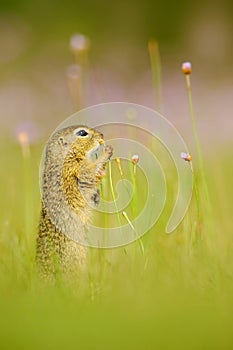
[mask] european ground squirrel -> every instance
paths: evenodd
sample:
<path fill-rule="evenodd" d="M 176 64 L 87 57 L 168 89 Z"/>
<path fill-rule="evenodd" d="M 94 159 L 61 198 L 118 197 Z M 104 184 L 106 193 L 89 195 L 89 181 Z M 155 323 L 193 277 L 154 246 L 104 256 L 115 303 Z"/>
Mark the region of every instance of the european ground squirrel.
<path fill-rule="evenodd" d="M 53 134 L 47 144 L 44 159 L 43 170 L 41 175 L 42 197 L 42 207 L 39 228 L 39 233 L 37 239 L 37 260 L 40 272 L 45 275 L 50 274 L 55 274 L 57 270 L 66 272 L 73 271 L 78 271 L 85 263 L 87 248 L 77 243 L 82 241 L 85 228 L 90 220 L 92 210 L 91 205 L 98 205 L 100 198 L 98 186 L 104 173 L 105 165 L 112 155 L 112 147 L 104 144 L 103 134 L 93 129 L 86 126 L 72 126 L 59 130 Z"/>

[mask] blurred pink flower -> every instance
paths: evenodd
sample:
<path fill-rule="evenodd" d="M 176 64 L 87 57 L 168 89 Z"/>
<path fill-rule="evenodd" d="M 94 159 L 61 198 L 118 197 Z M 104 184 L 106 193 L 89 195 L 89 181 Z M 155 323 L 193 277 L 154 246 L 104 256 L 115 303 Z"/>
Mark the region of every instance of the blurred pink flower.
<path fill-rule="evenodd" d="M 182 66 L 181 69 L 182 67 L 182 72 L 186 75 L 188 75 L 192 73 L 192 67 L 191 62 L 184 62 L 183 64 L 182 62 Z"/>
<path fill-rule="evenodd" d="M 186 161 L 191 161 L 192 160 L 192 156 L 190 154 L 183 152 L 181 154 L 181 158 L 185 160 Z"/>
<path fill-rule="evenodd" d="M 20 143 L 22 138 L 24 139 L 26 138 L 28 143 L 31 144 L 37 143 L 41 136 L 40 128 L 39 128 L 38 124 L 32 121 L 26 121 L 19 123 L 15 130 L 15 135 L 17 139 L 18 139 Z"/>
<path fill-rule="evenodd" d="M 70 47 L 71 51 L 75 53 L 78 52 L 84 51 L 89 49 L 90 45 L 90 40 L 84 35 L 77 33 L 73 35 L 70 40 Z"/>

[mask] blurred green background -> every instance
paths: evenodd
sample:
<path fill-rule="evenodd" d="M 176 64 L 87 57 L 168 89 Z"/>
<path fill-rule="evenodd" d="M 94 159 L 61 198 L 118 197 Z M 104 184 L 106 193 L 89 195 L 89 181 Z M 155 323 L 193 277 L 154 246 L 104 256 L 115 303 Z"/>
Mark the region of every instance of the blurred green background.
<path fill-rule="evenodd" d="M 121 1 L 26 1 L 0 0 L 0 149 L 1 155 L 0 180 L 0 313 L 0 349 L 199 349 L 232 349 L 233 284 L 232 187 L 232 127 L 233 93 L 232 80 L 233 64 L 232 60 L 233 6 L 232 1 Z M 192 84 L 195 113 L 199 133 L 204 150 L 204 160 L 213 211 L 212 218 L 208 217 L 202 240 L 191 235 L 197 221 L 194 201 L 183 223 L 173 235 L 165 236 L 162 222 L 144 238 L 145 256 L 141 254 L 138 244 L 111 251 L 93 250 L 87 271 L 74 286 L 59 285 L 42 288 L 33 273 L 36 234 L 40 208 L 38 169 L 44 142 L 57 125 L 74 111 L 67 81 L 67 68 L 74 62 L 69 47 L 70 36 L 79 32 L 90 38 L 89 76 L 84 105 L 114 101 L 129 101 L 155 108 L 150 61 L 147 47 L 150 37 L 159 41 L 162 70 L 163 113 L 178 129 L 195 157 L 195 150 L 190 122 L 185 81 L 180 69 L 182 61 L 190 60 L 193 64 Z M 17 136 L 21 130 L 26 130 L 29 136 L 31 157 L 23 157 Z M 202 214 L 205 222 L 206 216 L 204 209 Z M 166 221 L 165 213 L 162 220 Z"/>

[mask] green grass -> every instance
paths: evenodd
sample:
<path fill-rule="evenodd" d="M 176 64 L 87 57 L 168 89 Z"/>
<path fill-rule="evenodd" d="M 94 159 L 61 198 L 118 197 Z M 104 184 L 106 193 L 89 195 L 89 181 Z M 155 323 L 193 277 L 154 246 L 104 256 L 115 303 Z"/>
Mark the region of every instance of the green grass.
<path fill-rule="evenodd" d="M 154 151 L 166 175 L 168 201 L 157 224 L 139 240 L 129 245 L 114 249 L 94 249 L 90 247 L 86 270 L 80 272 L 76 280 L 70 283 L 60 280 L 54 285 L 42 285 L 35 272 L 35 243 L 40 210 L 40 198 L 38 173 L 43 144 L 31 147 L 31 157 L 23 157 L 20 146 L 11 140 L 3 139 L 0 145 L 2 153 L 2 160 L 0 190 L 1 194 L 0 231 L 0 330 L 0 349 L 44 349 L 48 348 L 65 349 L 231 349 L 233 344 L 231 326 L 233 319 L 233 256 L 232 252 L 233 244 L 231 212 L 232 200 L 230 184 L 232 180 L 232 168 L 228 161 L 232 156 L 231 151 L 217 150 L 223 155 L 220 159 L 210 155 L 204 165 L 207 171 L 203 180 L 204 169 L 203 164 L 197 163 L 194 151 L 195 191 L 188 213 L 174 233 L 165 235 L 165 227 L 174 204 L 177 190 L 177 176 L 174 165 L 164 147 L 156 140 L 146 140 L 147 147 Z M 142 210 L 147 194 L 142 185 L 147 180 L 138 166 L 136 178 L 134 178 L 132 164 L 123 160 L 121 164 L 125 178 L 131 180 L 135 195 L 126 210 L 127 220 L 133 220 Z M 115 185 L 121 178 L 116 162 L 112 162 L 102 183 L 101 190 L 103 197 L 107 200 L 116 199 Z M 161 68 L 158 47 L 151 57 L 153 79 L 157 108 L 161 109 Z M 107 227 L 114 227 L 126 222 L 126 218 L 120 213 L 109 215 L 101 214 L 95 218 L 95 223 Z M 202 195 L 208 185 L 210 199 Z M 200 144 L 196 136 L 198 149 L 200 159 Z M 191 116 L 194 121 L 193 109 L 191 105 Z M 140 136 L 131 134 L 129 138 Z"/>
<path fill-rule="evenodd" d="M 194 199 L 187 215 L 177 230 L 172 235 L 165 235 L 164 228 L 170 208 L 165 210 L 158 224 L 142 238 L 145 252 L 143 256 L 138 242 L 121 248 L 111 250 L 91 249 L 87 270 L 81 273 L 78 280 L 71 286 L 61 282 L 54 286 L 41 286 L 34 273 L 34 264 L 35 242 L 40 206 L 38 179 L 38 169 L 42 145 L 32 147 L 31 156 L 25 165 L 19 146 L 4 138 L 1 142 L 2 159 L 1 163 L 0 262 L 0 335 L 0 349 L 44 349 L 48 348 L 65 349 L 221 349 L 231 349 L 233 342 L 232 328 L 233 314 L 233 256 L 232 213 L 233 195 L 231 186 L 232 176 L 232 167 L 229 161 L 233 155 L 230 150 L 221 150 L 222 158 L 209 155 L 205 163 L 207 171 L 206 175 L 213 209 L 210 225 L 205 225 L 205 213 L 203 213 L 204 224 L 201 230 L 201 239 L 197 234 L 195 228 L 197 217 Z"/>

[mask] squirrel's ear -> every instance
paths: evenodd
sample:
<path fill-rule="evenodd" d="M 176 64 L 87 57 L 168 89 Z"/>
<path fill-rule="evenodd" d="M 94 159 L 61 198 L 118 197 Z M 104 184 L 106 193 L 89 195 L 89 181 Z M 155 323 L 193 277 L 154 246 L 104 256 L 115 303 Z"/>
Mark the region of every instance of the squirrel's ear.
<path fill-rule="evenodd" d="M 59 137 L 58 142 L 63 148 L 65 145 L 65 148 L 68 144 L 64 139 L 63 137 Z"/>

